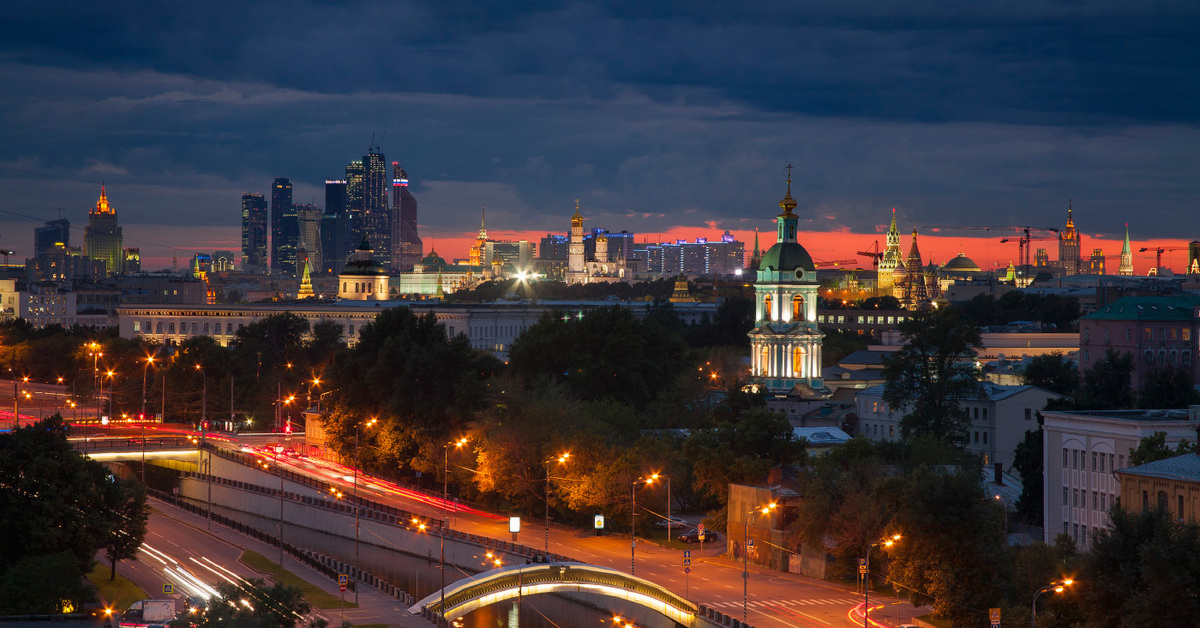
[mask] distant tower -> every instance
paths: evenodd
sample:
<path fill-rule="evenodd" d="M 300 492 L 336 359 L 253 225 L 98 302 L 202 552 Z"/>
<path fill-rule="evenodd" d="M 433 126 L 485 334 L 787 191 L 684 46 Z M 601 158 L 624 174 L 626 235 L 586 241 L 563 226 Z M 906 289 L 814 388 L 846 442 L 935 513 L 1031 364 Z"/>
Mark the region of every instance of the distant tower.
<path fill-rule="evenodd" d="M 335 179 L 326 179 L 325 184 L 325 208 L 321 217 L 320 236 L 322 251 L 322 266 L 318 269 L 320 273 L 336 275 L 340 273 L 350 254 L 352 244 L 351 219 L 347 206 L 347 184 L 345 180 Z"/>
<path fill-rule="evenodd" d="M 887 294 L 894 289 L 895 271 L 899 268 L 903 268 L 904 262 L 900 247 L 900 239 L 896 219 L 896 211 L 893 207 L 891 222 L 886 237 L 886 247 L 880 260 L 877 272 L 877 290 L 882 294 Z"/>
<path fill-rule="evenodd" d="M 754 245 L 752 255 L 750 262 L 750 268 L 757 269 L 761 261 L 762 253 L 759 243 L 759 231 L 757 227 L 755 228 Z"/>
<path fill-rule="evenodd" d="M 123 240 L 122 229 L 119 225 L 117 213 L 109 204 L 103 185 L 96 205 L 89 212 L 89 219 L 84 235 L 84 254 L 94 260 L 103 261 L 105 265 L 105 277 L 122 273 L 123 251 Z"/>
<path fill-rule="evenodd" d="M 924 269 L 917 241 L 917 230 L 914 226 L 912 234 L 912 242 L 908 256 L 905 263 L 906 275 L 905 298 L 903 303 L 907 306 L 913 306 L 929 298 L 925 280 Z"/>
<path fill-rule="evenodd" d="M 377 260 L 385 269 L 392 266 L 392 218 L 388 208 L 388 176 L 385 158 L 377 145 L 371 145 L 363 159 L 363 205 L 364 235 L 373 245 Z"/>
<path fill-rule="evenodd" d="M 583 234 L 583 218 L 580 212 L 578 199 L 576 199 L 576 210 L 571 219 L 571 226 L 569 234 L 568 251 L 568 263 L 566 277 L 566 284 L 586 283 L 586 277 Z"/>
<path fill-rule="evenodd" d="M 42 255 L 59 245 L 65 248 L 70 248 L 70 222 L 66 219 L 61 218 L 51 221 L 47 221 L 43 227 L 34 228 L 34 257 Z"/>
<path fill-rule="evenodd" d="M 828 395 L 823 383 L 821 355 L 824 333 L 819 330 L 816 321 L 817 296 L 819 284 L 811 256 L 797 240 L 798 217 L 793 211 L 797 204 L 790 194 L 790 165 L 787 192 L 779 204 L 782 211 L 777 217 L 777 242 L 763 254 L 755 282 L 755 324 L 750 332 L 752 381 L 773 394 L 796 394 L 804 399 Z"/>
<path fill-rule="evenodd" d="M 1106 257 L 1102 249 L 1098 248 L 1094 248 L 1089 259 L 1088 270 L 1089 274 L 1100 275 L 1106 274 Z"/>
<path fill-rule="evenodd" d="M 1117 274 L 1123 276 L 1131 276 L 1134 274 L 1133 261 L 1128 226 L 1128 222 L 1125 225 L 1125 232 L 1120 259 L 1120 263 Z"/>
<path fill-rule="evenodd" d="M 268 202 L 262 194 L 244 193 L 242 199 L 242 235 L 241 250 L 243 267 L 251 272 L 264 272 L 268 265 Z"/>
<path fill-rule="evenodd" d="M 1191 241 L 1188 245 L 1188 265 L 1187 274 L 1200 274 L 1200 241 Z"/>
<path fill-rule="evenodd" d="M 609 260 L 608 253 L 608 236 L 603 232 L 601 232 L 596 236 L 595 243 L 594 261 L 599 262 L 606 262 Z"/>
<path fill-rule="evenodd" d="M 418 203 L 409 188 L 409 177 L 397 162 L 393 162 L 393 269 L 402 272 L 410 272 L 423 256 L 423 243 L 418 233 Z"/>
<path fill-rule="evenodd" d="M 481 205 L 481 226 L 474 244 L 470 247 L 469 254 L 469 264 L 472 266 L 481 266 L 484 262 L 484 253 L 488 239 L 486 229 L 486 205 Z"/>
<path fill-rule="evenodd" d="M 296 246 L 299 235 L 299 230 L 293 206 L 293 195 L 292 184 L 289 178 L 283 177 L 274 179 L 271 196 L 271 242 L 270 247 L 271 253 L 270 266 L 273 273 L 294 273 L 296 269 Z"/>
<path fill-rule="evenodd" d="M 1069 201 L 1068 215 L 1065 227 L 1060 235 L 1059 248 L 1059 263 L 1066 275 L 1074 275 L 1080 273 L 1080 238 L 1076 230 L 1073 220 L 1073 210 Z"/>

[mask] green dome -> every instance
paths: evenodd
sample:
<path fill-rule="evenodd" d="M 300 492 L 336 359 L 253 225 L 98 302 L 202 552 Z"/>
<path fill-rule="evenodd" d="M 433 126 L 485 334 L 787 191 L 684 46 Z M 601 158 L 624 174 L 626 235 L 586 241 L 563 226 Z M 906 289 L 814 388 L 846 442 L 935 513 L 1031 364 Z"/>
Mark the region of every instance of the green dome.
<path fill-rule="evenodd" d="M 759 266 L 759 270 L 772 270 L 778 272 L 786 272 L 793 271 L 798 268 L 802 268 L 807 271 L 815 271 L 815 265 L 810 255 L 800 244 L 793 242 L 781 242 L 773 245 L 764 255 Z"/>

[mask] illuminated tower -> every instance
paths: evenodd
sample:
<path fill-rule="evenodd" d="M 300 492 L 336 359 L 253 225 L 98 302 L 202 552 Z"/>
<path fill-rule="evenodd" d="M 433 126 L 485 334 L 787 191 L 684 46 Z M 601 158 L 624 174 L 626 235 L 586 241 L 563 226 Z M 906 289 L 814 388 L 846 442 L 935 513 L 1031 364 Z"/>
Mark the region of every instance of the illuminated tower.
<path fill-rule="evenodd" d="M 1066 275 L 1074 275 L 1080 273 L 1080 239 L 1073 221 L 1073 211 L 1069 201 L 1068 215 L 1065 227 L 1060 235 L 1059 248 L 1059 263 Z"/>
<path fill-rule="evenodd" d="M 485 213 L 486 207 L 484 204 L 481 208 L 481 227 L 474 243 L 469 250 L 469 264 L 472 266 L 479 266 L 483 263 L 484 251 L 488 240 L 486 231 L 485 220 Z"/>
<path fill-rule="evenodd" d="M 408 176 L 397 162 L 393 162 L 393 204 L 392 208 L 393 230 L 393 269 L 402 272 L 410 272 L 423 256 L 423 243 L 418 233 L 418 205 L 409 188 Z"/>
<path fill-rule="evenodd" d="M 757 271 L 755 286 L 755 326 L 748 334 L 751 341 L 752 381 L 774 394 L 798 394 L 803 397 L 821 396 L 825 391 L 821 374 L 821 345 L 824 335 L 816 324 L 817 295 L 819 284 L 811 256 L 797 241 L 798 216 L 792 210 L 798 205 L 790 194 L 790 165 L 786 194 L 779 204 L 782 211 L 777 217 L 777 242 L 765 253 Z"/>
<path fill-rule="evenodd" d="M 270 264 L 272 273 L 281 273 L 296 274 L 296 247 L 299 234 L 298 224 L 293 206 L 293 190 L 290 178 L 282 177 L 274 180 L 271 197 L 271 242 L 270 246 L 271 254 Z"/>
<path fill-rule="evenodd" d="M 924 269 L 917 241 L 917 230 L 914 226 L 912 234 L 912 242 L 908 256 L 905 263 L 907 285 L 904 288 L 904 305 L 911 307 L 929 298 L 925 280 Z"/>
<path fill-rule="evenodd" d="M 576 210 L 571 219 L 571 225 L 568 244 L 568 261 L 566 277 L 566 284 L 585 283 L 587 277 L 585 266 L 583 231 L 583 218 L 580 212 L 578 199 L 576 199 Z"/>
<path fill-rule="evenodd" d="M 1188 245 L 1188 265 L 1187 274 L 1200 274 L 1200 241 L 1191 241 Z"/>
<path fill-rule="evenodd" d="M 886 247 L 880 260 L 877 272 L 877 289 L 880 294 L 889 294 L 894 286 L 894 277 L 896 269 L 905 266 L 900 247 L 900 239 L 896 219 L 896 211 L 893 207 L 891 222 L 886 237 Z"/>
<path fill-rule="evenodd" d="M 1123 276 L 1132 276 L 1134 272 L 1131 247 L 1128 228 L 1128 222 L 1125 225 L 1125 233 L 1120 258 L 1120 262 L 1117 274 Z"/>
<path fill-rule="evenodd" d="M 109 204 L 103 185 L 96 205 L 89 212 L 89 219 L 84 235 L 84 254 L 94 260 L 103 261 L 105 265 L 105 277 L 122 273 L 123 251 L 123 241 L 122 230 L 118 223 L 117 213 Z"/>
<path fill-rule="evenodd" d="M 374 247 L 375 257 L 386 270 L 392 267 L 392 218 L 388 206 L 388 176 L 385 158 L 377 146 L 370 146 L 367 154 L 363 156 L 363 208 L 364 234 Z"/>

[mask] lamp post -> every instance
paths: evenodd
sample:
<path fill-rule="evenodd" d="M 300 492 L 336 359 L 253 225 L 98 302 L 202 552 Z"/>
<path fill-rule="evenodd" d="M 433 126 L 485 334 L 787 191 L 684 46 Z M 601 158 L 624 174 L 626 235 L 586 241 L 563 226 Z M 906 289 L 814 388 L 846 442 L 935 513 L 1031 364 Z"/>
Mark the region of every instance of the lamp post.
<path fill-rule="evenodd" d="M 355 530 L 355 579 L 356 583 L 355 590 L 355 603 L 358 604 L 358 586 L 360 561 L 359 543 L 360 504 L 357 495 L 357 488 L 358 468 L 360 465 L 360 435 L 363 424 L 361 421 L 356 425 L 355 442 L 355 458 L 353 482 L 353 494 L 355 506 L 355 522 L 354 526 Z M 378 419 L 373 419 L 365 424 L 369 427 L 376 423 Z"/>
<path fill-rule="evenodd" d="M 1036 605 L 1038 597 L 1042 594 L 1051 591 L 1058 593 L 1062 593 L 1066 587 L 1073 584 L 1074 580 L 1069 578 L 1043 587 L 1036 591 L 1033 597 L 1031 607 L 1031 628 L 1036 628 Z"/>
<path fill-rule="evenodd" d="M 869 558 L 871 549 L 882 544 L 885 547 L 891 547 L 894 543 L 902 538 L 900 534 L 896 534 L 891 537 L 874 542 L 868 548 L 865 554 L 864 565 L 864 595 L 863 624 L 864 628 L 868 628 L 869 600 L 869 586 L 870 582 L 869 565 Z"/>
<path fill-rule="evenodd" d="M 154 357 L 148 355 L 144 369 L 143 379 L 141 411 L 139 418 L 141 423 L 142 445 L 141 476 L 141 481 L 145 486 L 145 451 L 146 447 L 145 438 L 145 414 L 146 392 L 146 380 L 149 366 L 153 365 Z"/>
<path fill-rule="evenodd" d="M 444 597 L 445 581 L 445 557 L 444 553 L 445 543 L 445 538 L 444 533 L 449 520 L 447 515 L 448 499 L 448 453 L 450 445 L 454 445 L 456 449 L 460 449 L 468 442 L 466 437 L 462 437 L 456 441 L 448 443 L 444 446 L 443 491 L 443 519 L 442 523 L 439 527 L 440 562 L 441 600 L 441 613 L 445 613 Z"/>
<path fill-rule="evenodd" d="M 56 407 L 56 413 L 61 413 L 61 405 L 62 391 L 58 390 L 55 395 Z M 61 376 L 57 377 L 57 382 L 60 388 L 61 388 L 64 382 L 64 377 Z"/>
<path fill-rule="evenodd" d="M 555 461 L 564 465 L 570 456 L 570 452 L 565 452 L 557 458 L 551 458 L 546 461 L 545 504 L 545 533 L 544 550 L 548 555 L 549 523 L 549 500 L 550 482 L 551 478 L 550 473 L 550 464 Z"/>
<path fill-rule="evenodd" d="M 657 476 L 657 474 L 649 478 L 635 480 L 632 484 L 631 489 L 631 575 L 635 575 L 636 566 L 636 490 L 639 484 L 652 484 Z"/>
<path fill-rule="evenodd" d="M 115 371 L 110 369 L 106 373 L 109 380 L 110 387 L 109 390 L 109 395 L 107 401 L 107 409 L 110 416 L 114 414 L 113 409 L 113 398 L 115 395 Z"/>
<path fill-rule="evenodd" d="M 98 367 L 98 358 L 104 354 L 98 350 L 102 347 L 94 341 L 88 343 L 88 348 L 92 350 L 88 353 L 93 357 L 94 365 L 94 393 L 100 389 L 100 373 Z M 100 421 L 100 397 L 98 393 L 96 400 L 96 420 Z"/>
<path fill-rule="evenodd" d="M 776 507 L 776 503 L 772 502 L 767 505 L 760 508 L 753 509 L 748 512 L 747 518 L 743 526 L 744 536 L 742 549 L 743 557 L 743 623 L 747 622 L 748 607 L 748 531 L 750 520 L 749 516 L 757 516 L 761 511 L 761 514 L 768 514 Z"/>

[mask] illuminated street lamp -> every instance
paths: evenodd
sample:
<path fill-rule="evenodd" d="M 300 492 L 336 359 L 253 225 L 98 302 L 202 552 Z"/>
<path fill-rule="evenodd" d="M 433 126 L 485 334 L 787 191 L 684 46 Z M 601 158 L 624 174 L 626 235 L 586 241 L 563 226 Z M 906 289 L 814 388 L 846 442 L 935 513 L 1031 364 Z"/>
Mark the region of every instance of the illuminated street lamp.
<path fill-rule="evenodd" d="M 1063 593 L 1066 587 L 1073 585 L 1074 579 L 1068 578 L 1063 580 L 1052 583 L 1036 591 L 1033 597 L 1031 607 L 1031 627 L 1036 628 L 1036 605 L 1038 597 L 1042 594 L 1051 591 L 1058 593 Z"/>
<path fill-rule="evenodd" d="M 768 514 L 778 505 L 772 502 L 767 505 L 749 511 L 748 516 L 743 526 L 744 534 L 743 545 L 742 549 L 743 557 L 743 624 L 747 621 L 748 607 L 748 530 L 750 521 L 749 516 L 756 516 L 759 514 Z"/>
<path fill-rule="evenodd" d="M 148 355 L 144 369 L 143 380 L 142 395 L 141 412 L 139 416 L 141 423 L 142 449 L 141 472 L 141 481 L 145 486 L 145 452 L 146 448 L 145 437 L 145 414 L 146 392 L 146 377 L 148 372 L 148 368 L 153 364 L 154 357 Z"/>
<path fill-rule="evenodd" d="M 460 449 L 469 441 L 465 436 L 456 441 L 448 443 L 444 447 L 443 492 L 443 519 L 442 523 L 439 527 L 441 598 L 441 607 L 444 613 L 445 607 L 444 591 L 445 587 L 445 556 L 444 552 L 445 544 L 444 542 L 445 538 L 444 533 L 449 521 L 447 513 L 448 499 L 448 454 L 449 448 L 452 444 L 456 449 Z"/>
<path fill-rule="evenodd" d="M 566 463 L 570 456 L 570 452 L 566 452 L 556 458 L 551 458 L 546 461 L 546 474 L 545 497 L 545 540 L 544 551 L 548 554 L 549 524 L 549 500 L 550 482 L 551 478 L 550 473 L 550 464 L 556 460 L 560 465 Z"/>
<path fill-rule="evenodd" d="M 355 442 L 355 458 L 353 482 L 353 494 L 355 506 L 355 568 L 356 572 L 355 577 L 356 582 L 355 589 L 355 603 L 358 603 L 358 587 L 357 583 L 359 579 L 359 536 L 360 508 L 359 501 L 357 497 L 357 488 L 358 468 L 360 465 L 360 447 L 359 449 L 361 429 L 364 425 L 361 421 L 356 425 Z M 368 427 L 374 425 L 378 420 L 375 418 L 364 424 Z M 288 402 L 292 399 L 290 396 Z"/>
<path fill-rule="evenodd" d="M 871 549 L 882 544 L 885 548 L 892 546 L 903 537 L 899 534 L 895 534 L 890 537 L 872 543 L 868 548 L 865 555 L 864 566 L 864 607 L 863 611 L 864 619 L 863 624 L 864 628 L 868 628 L 869 600 L 869 588 L 870 584 L 869 565 L 869 558 Z"/>
<path fill-rule="evenodd" d="M 631 575 L 635 575 L 636 564 L 636 490 L 639 484 L 651 484 L 657 479 L 657 474 L 647 478 L 640 478 L 632 483 L 631 490 Z"/>

